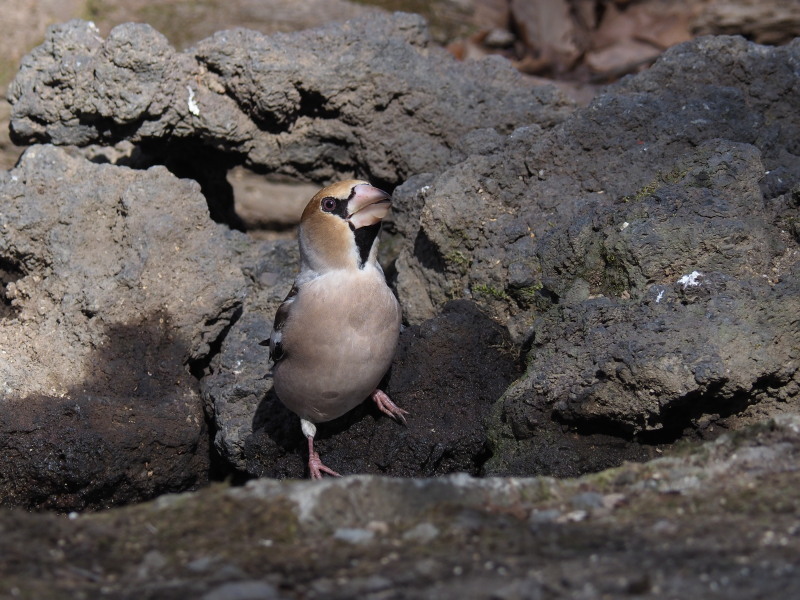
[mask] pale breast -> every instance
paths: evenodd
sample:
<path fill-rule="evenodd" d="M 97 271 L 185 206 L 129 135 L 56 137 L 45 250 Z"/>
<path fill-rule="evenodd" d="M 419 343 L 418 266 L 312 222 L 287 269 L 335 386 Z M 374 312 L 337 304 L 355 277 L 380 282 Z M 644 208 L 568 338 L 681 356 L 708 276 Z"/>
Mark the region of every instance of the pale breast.
<path fill-rule="evenodd" d="M 285 356 L 274 368 L 274 385 L 279 398 L 292 411 L 313 422 L 327 421 L 342 415 L 364 400 L 376 387 L 390 366 L 396 348 L 400 324 L 400 307 L 377 269 L 371 267 L 358 271 L 334 271 L 303 285 L 292 306 L 290 315 L 283 328 L 283 345 Z"/>

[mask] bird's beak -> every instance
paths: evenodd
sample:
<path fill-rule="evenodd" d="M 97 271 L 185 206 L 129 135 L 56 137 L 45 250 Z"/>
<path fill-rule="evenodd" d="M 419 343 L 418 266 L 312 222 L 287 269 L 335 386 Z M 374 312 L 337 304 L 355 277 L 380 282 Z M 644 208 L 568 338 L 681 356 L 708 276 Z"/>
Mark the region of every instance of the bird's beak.
<path fill-rule="evenodd" d="M 350 199 L 348 203 L 348 211 L 349 215 L 347 219 L 354 229 L 376 224 L 386 217 L 391 208 L 391 196 L 383 191 L 368 184 L 357 184 L 354 189 L 355 193 Z"/>

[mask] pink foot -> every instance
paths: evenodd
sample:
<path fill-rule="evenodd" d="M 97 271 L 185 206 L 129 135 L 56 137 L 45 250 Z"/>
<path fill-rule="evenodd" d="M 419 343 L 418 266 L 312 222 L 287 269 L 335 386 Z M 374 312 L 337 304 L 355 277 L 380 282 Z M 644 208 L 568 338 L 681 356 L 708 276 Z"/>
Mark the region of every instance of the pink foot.
<path fill-rule="evenodd" d="M 387 394 L 380 390 L 377 389 L 372 392 L 371 397 L 381 412 L 405 424 L 406 424 L 406 420 L 405 415 L 409 414 L 407 411 L 400 408 L 391 400 Z"/>
<path fill-rule="evenodd" d="M 309 437 L 308 439 L 309 453 L 309 457 L 308 466 L 311 478 L 314 479 L 323 479 L 322 474 L 323 472 L 336 477 L 341 477 L 341 475 L 337 472 L 324 465 L 321 460 L 318 453 L 313 448 L 313 438 Z"/>

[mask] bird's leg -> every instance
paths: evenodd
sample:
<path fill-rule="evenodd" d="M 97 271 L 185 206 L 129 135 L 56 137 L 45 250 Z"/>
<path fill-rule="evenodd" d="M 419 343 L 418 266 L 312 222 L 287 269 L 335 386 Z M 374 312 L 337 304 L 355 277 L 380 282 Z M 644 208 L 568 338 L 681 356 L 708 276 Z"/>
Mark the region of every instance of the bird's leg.
<path fill-rule="evenodd" d="M 301 418 L 301 428 L 308 441 L 309 460 L 308 465 L 311 479 L 322 479 L 323 472 L 336 477 L 342 477 L 339 473 L 331 469 L 323 464 L 318 454 L 313 447 L 313 442 L 316 431 L 315 425 L 309 421 Z"/>
<path fill-rule="evenodd" d="M 311 479 L 322 479 L 322 472 L 323 472 L 335 477 L 341 477 L 341 475 L 337 472 L 323 464 L 317 452 L 313 448 L 313 438 L 308 437 L 309 458 L 308 465 Z"/>
<path fill-rule="evenodd" d="M 370 396 L 370 397 L 376 404 L 380 411 L 398 421 L 402 421 L 403 424 L 406 424 L 405 414 L 409 414 L 408 411 L 399 408 L 389 397 L 386 393 L 378 389 L 375 389 Z"/>

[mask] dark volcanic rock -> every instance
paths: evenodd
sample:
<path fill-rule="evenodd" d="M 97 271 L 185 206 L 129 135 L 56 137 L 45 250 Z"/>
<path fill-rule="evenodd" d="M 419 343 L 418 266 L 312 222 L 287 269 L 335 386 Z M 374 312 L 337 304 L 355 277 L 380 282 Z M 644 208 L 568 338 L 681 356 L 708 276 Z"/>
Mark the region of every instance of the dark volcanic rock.
<path fill-rule="evenodd" d="M 385 416 L 369 401 L 334 421 L 319 425 L 315 446 L 328 466 L 342 473 L 370 473 L 412 477 L 437 475 L 455 472 L 478 474 L 489 455 L 485 421 L 495 401 L 518 375 L 515 350 L 505 329 L 488 318 L 469 301 L 456 301 L 445 306 L 440 315 L 417 326 L 406 328 L 401 335 L 399 349 L 385 388 L 395 402 L 410 413 L 405 427 Z M 303 477 L 307 458 L 305 439 L 300 432 L 299 420 L 280 404 L 273 393 L 265 398 L 256 415 L 252 435 L 244 441 L 244 454 L 247 472 L 274 477 Z"/>
<path fill-rule="evenodd" d="M 711 422 L 726 429 L 788 410 L 800 410 L 800 259 L 796 241 L 783 230 L 784 221 L 798 211 L 785 196 L 765 199 L 758 184 L 765 172 L 755 147 L 718 141 L 706 143 L 684 158 L 678 171 L 641 193 L 610 206 L 594 206 L 567 227 L 543 235 L 535 253 L 544 281 L 559 302 L 536 319 L 526 375 L 507 392 L 496 410 L 495 454 L 488 471 L 494 473 L 554 472 L 542 466 L 539 425 L 549 414 L 584 431 L 637 435 L 643 440 L 673 441 L 688 429 L 706 429 Z"/>
<path fill-rule="evenodd" d="M 8 93 L 12 108 L 12 135 L 19 142 L 50 142 L 61 144 L 113 143 L 122 139 L 145 143 L 152 152 L 184 140 L 181 151 L 192 156 L 200 146 L 220 150 L 258 171 L 277 172 L 319 181 L 356 173 L 391 188 L 410 175 L 452 163 L 464 135 L 478 127 L 491 127 L 507 132 L 519 123 L 555 124 L 572 110 L 552 87 L 537 87 L 525 82 L 510 65 L 499 60 L 459 63 L 443 50 L 429 44 L 427 30 L 420 16 L 398 13 L 391 15 L 376 14 L 349 22 L 289 35 L 268 36 L 242 29 L 220 32 L 181 54 L 170 47 L 165 37 L 148 26 L 129 24 L 116 27 L 104 41 L 90 23 L 75 21 L 50 29 L 44 43 L 27 56 Z M 218 169 L 220 161 L 207 158 L 196 170 Z"/>
<path fill-rule="evenodd" d="M 685 178 L 687 169 L 704 158 L 698 147 L 717 139 L 753 145 L 762 163 L 751 162 L 746 169 L 748 190 L 742 189 L 760 211 L 762 204 L 777 218 L 764 245 L 771 245 L 779 229 L 786 229 L 794 208 L 781 215 L 778 208 L 800 180 L 800 112 L 800 87 L 795 66 L 800 57 L 800 42 L 777 48 L 760 47 L 738 38 L 703 38 L 668 50 L 651 70 L 622 82 L 556 127 L 546 131 L 524 123 L 506 138 L 493 131 L 474 131 L 469 138 L 471 153 L 464 161 L 445 170 L 411 178 L 394 193 L 399 205 L 395 222 L 406 243 L 399 256 L 397 287 L 409 320 L 416 323 L 431 316 L 447 299 L 469 295 L 493 308 L 508 325 L 516 341 L 524 341 L 538 313 L 573 287 L 575 272 L 543 272 L 538 240 L 581 226 L 586 216 L 634 198 L 646 223 L 650 204 L 658 212 L 656 191 Z M 727 149 L 705 146 L 706 172 L 684 186 L 704 187 L 717 168 L 724 170 Z M 685 224 L 684 247 L 678 259 L 691 266 L 694 252 L 704 253 L 697 219 Z M 705 201 L 702 193 L 669 202 L 687 204 Z M 592 281 L 591 293 L 608 293 L 608 289 Z M 623 263 L 617 270 L 641 271 L 641 266 Z M 671 247 L 657 261 L 664 264 L 673 258 Z M 646 273 L 655 281 L 671 274 Z M 661 254 L 655 245 L 650 259 Z M 603 235 L 586 229 L 583 235 Z M 750 244 L 759 235 L 749 232 Z M 615 287 L 618 294 L 626 282 Z"/>
<path fill-rule="evenodd" d="M 142 172 L 110 165 L 97 165 L 52 146 L 29 148 L 15 169 L 0 174 L 1 221 L 0 260 L 9 276 L 4 290 L 8 303 L 0 327 L 0 376 L 3 386 L 0 444 L 7 459 L 0 466 L 0 493 L 5 504 L 73 509 L 137 500 L 198 485 L 208 477 L 209 452 L 202 403 L 196 380 L 187 372 L 190 365 L 204 362 L 244 293 L 245 278 L 234 263 L 225 228 L 210 221 L 207 208 L 196 182 L 176 179 L 161 166 Z"/>
<path fill-rule="evenodd" d="M 495 455 L 488 469 L 496 473 L 563 472 L 556 462 L 542 464 L 542 439 L 559 432 L 548 422 L 555 418 L 580 431 L 630 435 L 665 430 L 641 439 L 672 441 L 687 427 L 697 427 L 743 411 L 745 421 L 797 408 L 800 372 L 798 264 L 800 253 L 793 225 L 800 216 L 794 191 L 800 183 L 800 169 L 797 64 L 800 44 L 764 49 L 735 38 L 700 39 L 668 52 L 652 70 L 615 87 L 550 131 L 523 126 L 506 138 L 493 131 L 475 131 L 469 138 L 473 150 L 466 160 L 443 171 L 412 178 L 395 192 L 399 207 L 395 223 L 405 242 L 397 262 L 397 288 L 411 323 L 430 317 L 449 298 L 469 295 L 493 310 L 519 344 L 531 345 L 527 373 L 504 398 L 494 414 Z M 699 271 L 698 287 L 676 283 Z"/>
<path fill-rule="evenodd" d="M 785 402 L 797 396 L 796 383 L 778 392 L 796 376 L 800 354 L 798 347 L 800 299 L 796 245 L 779 227 L 790 208 L 783 199 L 764 200 L 758 185 L 764 170 L 756 150 L 750 145 L 709 142 L 684 159 L 681 170 L 645 197 L 589 210 L 566 229 L 545 234 L 536 251 L 544 278 L 561 301 L 536 321 L 526 381 L 509 396 L 529 406 L 554 406 L 560 415 L 571 420 L 606 420 L 610 429 L 633 432 L 662 428 L 679 407 L 699 414 L 712 407 L 728 413 L 763 399 L 763 392 Z M 542 400 L 534 402 L 522 387 Z"/>
<path fill-rule="evenodd" d="M 221 457 L 239 470 L 246 470 L 244 450 L 245 441 L 253 431 L 254 423 L 263 419 L 257 413 L 260 405 L 272 387 L 268 346 L 261 344 L 270 338 L 275 313 L 291 287 L 299 262 L 298 242 L 284 240 L 273 244 L 257 243 L 242 244 L 240 259 L 243 270 L 253 284 L 243 301 L 241 311 L 235 314 L 230 326 L 202 378 L 201 387 L 209 414 L 213 415 L 216 429 L 214 443 Z M 299 428 L 298 421 L 281 406 L 276 409 L 287 429 Z"/>

